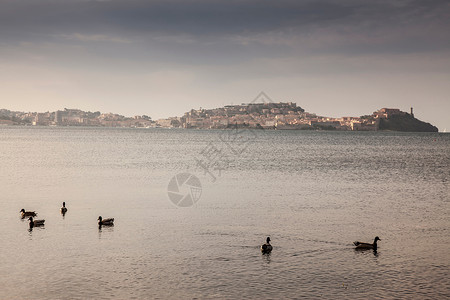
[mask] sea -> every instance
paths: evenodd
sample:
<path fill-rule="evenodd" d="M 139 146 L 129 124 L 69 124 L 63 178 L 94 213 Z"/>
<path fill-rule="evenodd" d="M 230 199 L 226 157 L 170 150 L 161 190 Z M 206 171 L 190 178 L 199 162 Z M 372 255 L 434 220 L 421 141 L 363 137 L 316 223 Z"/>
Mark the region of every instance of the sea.
<path fill-rule="evenodd" d="M 294 131 L 240 129 L 226 130 L 200 130 L 141 128 L 31 127 L 0 126 L 0 299 L 450 299 L 450 134 L 437 133 Z M 45 226 L 30 229 L 27 218 L 21 219 L 19 210 L 37 211 L 37 219 L 45 219 Z M 380 238 L 377 251 L 356 251 L 353 241 L 372 242 L 376 235 Z M 269 254 L 262 254 L 260 248 L 269 236 L 274 250 Z M 114 226 L 98 226 L 98 216 L 115 219 Z M 60 214 L 61 202 L 66 202 L 67 214 Z"/>

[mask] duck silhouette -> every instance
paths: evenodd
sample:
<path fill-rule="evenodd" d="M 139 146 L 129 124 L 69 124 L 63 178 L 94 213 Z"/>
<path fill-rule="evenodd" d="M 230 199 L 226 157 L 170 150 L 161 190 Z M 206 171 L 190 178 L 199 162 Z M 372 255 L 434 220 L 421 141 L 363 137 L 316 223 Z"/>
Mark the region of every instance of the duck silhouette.
<path fill-rule="evenodd" d="M 98 218 L 99 223 L 98 221 L 98 225 L 101 226 L 113 226 L 114 224 L 114 218 L 110 218 L 104 219 L 100 216 Z"/>
<path fill-rule="evenodd" d="M 364 243 L 357 241 L 354 242 L 354 245 L 357 247 L 354 249 L 361 250 L 365 250 L 372 249 L 376 251 L 377 249 L 377 241 L 382 240 L 377 236 L 376 236 L 373 243 Z"/>
<path fill-rule="evenodd" d="M 65 206 L 65 202 L 63 202 L 63 205 L 60 210 L 62 212 L 60 213 L 64 215 L 67 211 L 67 208 Z"/>
<path fill-rule="evenodd" d="M 25 209 L 21 209 L 20 211 L 21 215 L 22 218 L 29 217 L 34 217 L 38 214 L 34 211 L 25 211 Z"/>
<path fill-rule="evenodd" d="M 34 220 L 33 217 L 29 217 L 28 221 L 29 219 L 30 223 L 29 221 L 29 227 L 31 228 L 41 226 L 45 225 L 44 224 L 45 220 L 41 219 L 43 220 Z"/>
<path fill-rule="evenodd" d="M 261 246 L 261 252 L 264 253 L 269 253 L 271 252 L 273 248 L 271 244 L 270 246 L 270 239 L 271 241 L 270 237 L 267 237 L 266 242 L 266 243 Z"/>

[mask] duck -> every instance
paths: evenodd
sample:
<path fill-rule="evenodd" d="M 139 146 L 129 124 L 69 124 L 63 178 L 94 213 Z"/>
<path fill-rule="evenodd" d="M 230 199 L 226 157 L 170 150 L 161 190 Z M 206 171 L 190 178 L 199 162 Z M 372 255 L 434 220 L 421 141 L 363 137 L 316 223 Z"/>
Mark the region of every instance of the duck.
<path fill-rule="evenodd" d="M 25 211 L 25 209 L 21 209 L 20 211 L 21 215 L 22 218 L 29 217 L 34 217 L 38 214 L 36 212 L 32 211 Z"/>
<path fill-rule="evenodd" d="M 376 236 L 373 243 L 364 243 L 357 241 L 354 242 L 354 244 L 356 247 L 356 249 L 363 250 L 370 249 L 377 250 L 377 241 L 378 241 L 382 240 L 377 236 Z"/>
<path fill-rule="evenodd" d="M 65 206 L 65 202 L 63 202 L 63 205 L 60 210 L 62 214 L 65 214 L 67 212 L 67 208 Z"/>
<path fill-rule="evenodd" d="M 261 246 L 261 249 L 262 253 L 269 253 L 271 252 L 273 248 L 271 244 L 270 246 L 270 237 L 267 237 L 266 242 L 266 243 Z"/>
<path fill-rule="evenodd" d="M 43 226 L 45 221 L 45 220 L 41 219 L 43 220 L 33 220 L 33 217 L 29 217 L 28 221 L 29 220 L 30 221 L 29 224 L 30 228 L 41 226 Z"/>
<path fill-rule="evenodd" d="M 100 226 L 104 225 L 105 226 L 113 226 L 114 224 L 114 218 L 101 219 L 103 218 L 100 215 L 98 218 L 98 225 Z"/>

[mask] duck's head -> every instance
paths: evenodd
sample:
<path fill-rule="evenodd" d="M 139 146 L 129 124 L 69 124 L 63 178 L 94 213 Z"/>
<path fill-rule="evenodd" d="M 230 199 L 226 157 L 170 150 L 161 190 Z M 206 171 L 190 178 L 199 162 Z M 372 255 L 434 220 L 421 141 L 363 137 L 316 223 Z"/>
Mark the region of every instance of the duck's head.
<path fill-rule="evenodd" d="M 270 237 L 267 237 L 266 242 L 269 243 L 270 243 L 270 239 L 271 241 Z"/>
<path fill-rule="evenodd" d="M 102 220 L 102 217 L 100 216 L 99 215 L 98 219 L 101 223 Z"/>
<path fill-rule="evenodd" d="M 23 209 L 20 210 L 21 213 L 25 213 L 25 210 Z"/>
<path fill-rule="evenodd" d="M 29 217 L 28 220 L 32 222 L 33 222 L 33 217 Z"/>
<path fill-rule="evenodd" d="M 65 207 L 65 202 L 63 202 L 63 207 Z"/>
<path fill-rule="evenodd" d="M 374 240 L 375 242 L 381 240 L 377 235 Z"/>

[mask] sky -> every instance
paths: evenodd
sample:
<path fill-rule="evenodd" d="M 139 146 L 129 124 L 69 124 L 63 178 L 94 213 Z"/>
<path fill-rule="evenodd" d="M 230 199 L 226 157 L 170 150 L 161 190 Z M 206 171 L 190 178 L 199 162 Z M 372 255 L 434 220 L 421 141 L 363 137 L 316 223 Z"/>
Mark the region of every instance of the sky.
<path fill-rule="evenodd" d="M 53 111 L 66 108 L 118 113 L 128 116 L 147 114 L 155 119 L 181 115 L 193 108 L 214 108 L 230 104 L 249 103 L 263 90 L 275 102 L 294 101 L 308 112 L 334 117 L 367 115 L 383 107 L 396 108 L 407 111 L 413 106 L 416 117 L 437 126 L 441 130 L 450 129 L 450 2 L 438 0 L 384 0 L 372 1 L 350 0 L 271 0 L 167 0 L 161 1 L 123 0 L 101 1 L 79 0 L 0 0 L 0 108 L 23 111 Z"/>

